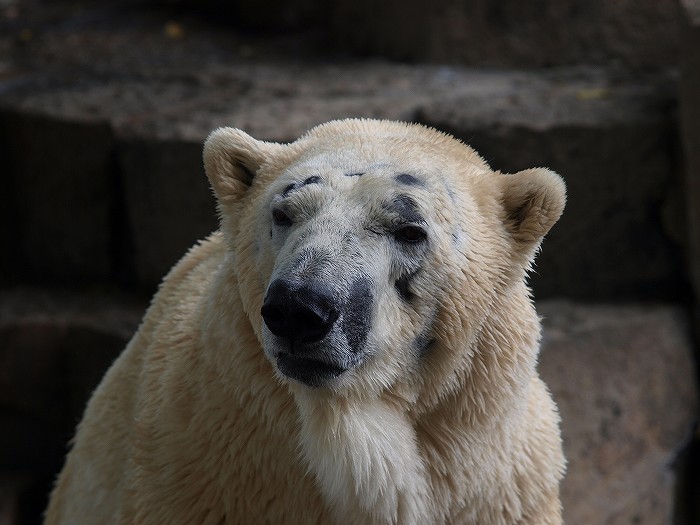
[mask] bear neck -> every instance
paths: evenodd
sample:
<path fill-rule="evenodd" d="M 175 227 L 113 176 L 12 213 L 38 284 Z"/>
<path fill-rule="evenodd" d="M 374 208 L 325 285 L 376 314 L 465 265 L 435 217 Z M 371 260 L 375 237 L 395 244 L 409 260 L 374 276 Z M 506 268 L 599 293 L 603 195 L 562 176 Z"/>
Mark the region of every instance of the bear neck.
<path fill-rule="evenodd" d="M 535 367 L 539 337 L 539 323 L 528 294 L 517 294 L 521 299 L 508 298 L 508 309 L 497 303 L 467 347 L 457 350 L 463 360 L 455 375 L 459 388 L 452 388 L 438 396 L 439 402 L 422 412 L 419 406 L 389 392 L 375 398 L 319 396 L 303 387 L 290 387 L 302 422 L 299 437 L 300 450 L 324 497 L 339 517 L 352 515 L 351 509 L 363 508 L 369 523 L 429 523 L 444 520 L 438 513 L 462 503 L 443 500 L 458 491 L 450 490 L 449 485 L 462 480 L 464 497 L 475 502 L 492 501 L 480 494 L 470 494 L 471 486 L 496 494 L 504 481 L 512 472 L 509 467 L 508 455 L 524 445 L 516 441 L 520 426 L 527 424 L 528 390 L 535 377 Z M 518 494 L 501 495 L 504 509 L 510 509 L 514 516 L 520 512 Z M 484 462 L 505 466 L 486 480 L 482 479 Z M 474 508 L 477 514 L 491 510 Z M 474 457 L 473 451 L 479 451 L 479 457 Z"/>

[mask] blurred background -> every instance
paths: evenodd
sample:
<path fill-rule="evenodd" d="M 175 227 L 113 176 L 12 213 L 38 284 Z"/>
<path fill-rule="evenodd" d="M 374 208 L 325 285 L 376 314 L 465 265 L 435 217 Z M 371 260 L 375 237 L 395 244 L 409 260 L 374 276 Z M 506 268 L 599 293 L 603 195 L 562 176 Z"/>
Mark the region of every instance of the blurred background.
<path fill-rule="evenodd" d="M 561 488 L 567 525 L 615 524 L 688 525 L 700 523 L 700 450 L 697 429 L 697 343 L 700 333 L 697 300 L 700 289 L 700 0 L 384 0 L 280 0 L 120 1 L 0 0 L 0 525 L 39 524 L 47 496 L 89 394 L 132 334 L 161 278 L 193 242 L 216 228 L 215 205 L 201 165 L 201 144 L 213 127 L 236 126 L 263 140 L 291 141 L 314 125 L 335 118 L 364 116 L 420 122 L 451 133 L 476 148 L 496 170 L 511 171 L 547 165 L 565 177 L 570 197 L 563 217 L 547 238 L 530 281 L 544 325 L 540 370 L 560 405 L 569 472 Z"/>

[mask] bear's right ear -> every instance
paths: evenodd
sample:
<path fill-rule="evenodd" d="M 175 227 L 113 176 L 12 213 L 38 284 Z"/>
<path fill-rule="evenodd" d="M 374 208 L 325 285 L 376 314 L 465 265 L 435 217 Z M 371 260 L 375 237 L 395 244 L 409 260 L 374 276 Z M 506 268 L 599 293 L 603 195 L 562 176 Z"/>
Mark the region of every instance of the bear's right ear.
<path fill-rule="evenodd" d="M 203 157 L 206 174 L 218 200 L 222 203 L 235 199 L 244 193 L 250 186 L 258 170 L 263 163 L 271 159 L 283 146 L 279 144 L 261 141 L 255 139 L 243 131 L 233 128 L 218 128 L 210 134 L 204 144 Z"/>

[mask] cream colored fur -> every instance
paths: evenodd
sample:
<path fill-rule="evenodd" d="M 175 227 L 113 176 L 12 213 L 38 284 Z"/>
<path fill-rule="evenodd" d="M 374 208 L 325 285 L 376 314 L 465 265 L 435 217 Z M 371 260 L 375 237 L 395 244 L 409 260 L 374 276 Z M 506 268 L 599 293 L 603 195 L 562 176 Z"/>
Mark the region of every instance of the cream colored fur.
<path fill-rule="evenodd" d="M 323 124 L 288 146 L 257 141 L 237 129 L 219 129 L 205 143 L 205 168 L 218 200 L 223 229 L 193 248 L 168 274 L 131 343 L 110 369 L 89 403 L 47 511 L 46 524 L 214 524 L 277 523 L 543 525 L 562 523 L 558 486 L 564 470 L 556 406 L 536 372 L 540 325 L 524 280 L 542 238 L 561 215 L 566 197 L 562 180 L 547 169 L 534 169 L 510 175 L 493 172 L 472 149 L 450 137 L 421 126 L 371 120 L 347 120 Z M 312 387 L 284 377 L 276 369 L 260 311 L 268 285 L 309 242 L 331 254 L 324 270 L 341 284 L 358 273 L 372 277 L 374 300 L 366 361 L 326 386 Z M 385 236 L 370 234 L 356 225 L 382 212 L 380 195 L 408 192 L 427 215 L 428 242 L 420 272 L 411 281 L 412 302 L 401 301 L 392 284 L 406 255 Z M 269 208 L 286 184 L 311 175 L 326 177 L 295 202 L 302 217 L 297 235 L 274 242 Z M 424 184 L 397 188 L 397 173 L 415 174 Z M 351 237 L 358 253 L 349 259 L 342 241 Z M 433 340 L 424 353 L 415 351 L 415 341 Z M 352 172 L 367 172 L 361 177 L 346 177 Z"/>

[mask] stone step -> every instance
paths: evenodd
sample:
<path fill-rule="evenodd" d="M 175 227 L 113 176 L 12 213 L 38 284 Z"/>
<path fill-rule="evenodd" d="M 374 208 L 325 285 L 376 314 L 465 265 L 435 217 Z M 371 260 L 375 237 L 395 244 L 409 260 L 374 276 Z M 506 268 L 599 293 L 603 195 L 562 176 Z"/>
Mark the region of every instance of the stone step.
<path fill-rule="evenodd" d="M 698 478 L 689 464 L 684 449 L 690 445 L 697 416 L 698 398 L 691 331 L 688 316 L 679 308 L 656 305 L 587 305 L 558 301 L 546 301 L 538 304 L 538 311 L 543 317 L 543 338 L 539 369 L 560 408 L 565 452 L 569 461 L 568 471 L 562 485 L 565 524 L 573 525 L 598 524 L 615 525 L 632 524 L 649 525 L 698 523 L 698 508 L 694 509 Z M 693 475 L 694 493 L 689 496 L 685 478 Z"/>
<path fill-rule="evenodd" d="M 570 525 L 629 524 L 668 525 L 695 521 L 673 522 L 673 514 L 679 514 L 689 502 L 677 498 L 687 459 L 683 452 L 689 441 L 696 416 L 698 394 L 692 363 L 693 351 L 686 314 L 680 308 L 662 305 L 590 305 L 560 301 L 538 302 L 538 311 L 544 316 L 543 345 L 539 368 L 561 410 L 564 445 L 570 466 L 562 487 L 565 522 Z M 31 289 L 0 290 L 0 429 L 0 491 L 4 480 L 17 480 L 15 497 L 34 501 L 34 518 L 42 510 L 52 477 L 62 463 L 67 442 L 92 389 L 131 336 L 147 304 L 143 299 L 106 292 L 81 293 Z M 18 506 L 4 501 L 6 508 Z"/>
<path fill-rule="evenodd" d="M 578 64 L 617 64 L 637 68 L 663 68 L 678 61 L 682 47 L 679 30 L 682 20 L 681 3 L 693 0 L 568 0 L 525 2 L 518 0 L 500 0 L 493 2 L 478 0 L 437 0 L 427 4 L 419 0 L 386 0 L 379 2 L 368 0 L 192 0 L 112 0 L 106 8 L 100 0 L 71 0 L 72 12 L 83 10 L 83 16 L 108 13 L 113 16 L 115 7 L 171 6 L 178 16 L 197 14 L 228 28 L 269 35 L 302 31 L 316 34 L 313 51 L 318 55 L 328 49 L 363 56 L 382 56 L 401 60 L 509 67 L 543 67 Z M 29 3 L 28 0 L 5 0 L 4 5 Z"/>
<path fill-rule="evenodd" d="M 51 290 L 23 289 L 0 292 L 0 430 L 0 524 L 5 525 L 24 525 L 41 523 L 41 514 L 46 507 L 48 493 L 64 461 L 68 446 L 90 395 L 106 370 L 123 349 L 136 327 L 148 302 L 141 297 L 101 292 L 82 293 Z"/>
<path fill-rule="evenodd" d="M 683 29 L 684 52 L 681 71 L 680 94 L 680 116 L 684 149 L 685 185 L 690 260 L 690 270 L 696 298 L 700 298 L 700 0 L 682 0 L 686 13 L 686 25 Z M 697 315 L 698 337 L 700 337 L 700 310 Z"/>
<path fill-rule="evenodd" d="M 675 80 L 664 74 L 633 78 L 606 68 L 570 68 L 532 71 L 475 69 L 376 62 L 325 62 L 241 41 L 237 36 L 195 23 L 176 23 L 152 14 L 127 21 L 120 18 L 88 26 L 47 26 L 23 42 L 21 35 L 3 41 L 9 57 L 0 76 L 0 145 L 7 161 L 2 233 L 16 249 L 2 271 L 6 281 L 89 282 L 120 281 L 151 289 L 189 245 L 215 227 L 214 203 L 201 167 L 201 143 L 212 128 L 227 125 L 241 128 L 261 139 L 289 142 L 314 125 L 337 117 L 368 117 L 417 121 L 442 129 L 473 145 L 495 168 L 510 172 L 534 166 L 549 166 L 563 175 L 570 190 L 565 215 L 545 243 L 531 282 L 539 297 L 678 299 L 686 293 L 687 283 L 680 245 L 684 212 L 676 160 Z"/>
<path fill-rule="evenodd" d="M 606 64 L 619 63 L 638 68 L 663 67 L 677 62 L 680 48 L 679 29 L 682 17 L 678 0 L 619 0 L 612 2 L 604 0 L 563 0 L 539 2 L 524 2 L 520 0 L 500 0 L 496 2 L 473 0 L 439 0 L 427 4 L 418 0 L 390 0 L 379 3 L 368 0 L 337 0 L 331 3 L 332 41 L 346 49 L 366 54 L 376 54 L 401 59 L 448 62 L 467 64 L 531 67 L 587 63 Z M 270 10 L 265 7 L 280 3 L 275 0 L 255 1 L 261 14 Z M 294 0 L 285 4 L 308 5 L 310 0 Z"/>

